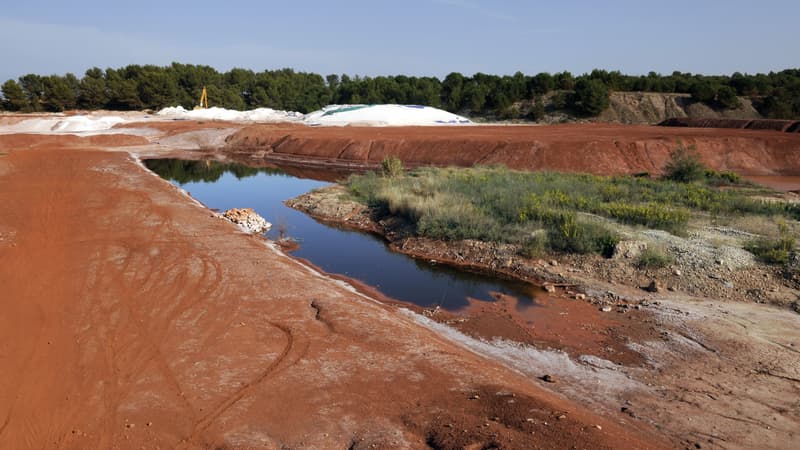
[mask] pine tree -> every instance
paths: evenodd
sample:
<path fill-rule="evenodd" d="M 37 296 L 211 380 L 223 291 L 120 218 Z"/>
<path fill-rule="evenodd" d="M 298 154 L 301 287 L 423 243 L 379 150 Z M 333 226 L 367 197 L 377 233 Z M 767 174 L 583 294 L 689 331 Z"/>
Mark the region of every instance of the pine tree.
<path fill-rule="evenodd" d="M 19 83 L 10 79 L 3 84 L 1 89 L 4 97 L 3 104 L 4 109 L 11 111 L 25 111 L 29 110 L 29 105 L 25 93 Z"/>

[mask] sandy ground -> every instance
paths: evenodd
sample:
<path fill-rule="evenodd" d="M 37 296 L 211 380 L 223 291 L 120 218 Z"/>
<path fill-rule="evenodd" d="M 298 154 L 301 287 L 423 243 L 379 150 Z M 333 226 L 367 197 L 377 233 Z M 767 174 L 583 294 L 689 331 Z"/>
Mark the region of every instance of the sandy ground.
<path fill-rule="evenodd" d="M 143 168 L 127 154 L 69 148 L 16 150 L 17 142 L 0 150 L 0 283 L 3 287 L 0 309 L 0 448 L 217 448 L 393 448 L 402 447 L 607 448 L 656 448 L 665 444 L 644 423 L 634 428 L 620 426 L 625 417 L 603 417 L 540 386 L 542 382 L 481 356 L 418 322 L 415 316 L 360 295 L 346 285 L 319 274 L 251 236 L 242 233 Z"/>
<path fill-rule="evenodd" d="M 601 313 L 563 292 L 545 300 L 546 316 L 510 315 L 510 334 L 532 324 L 535 332 L 491 342 L 468 338 L 505 325 L 444 324 L 386 302 L 381 303 L 241 232 L 140 166 L 130 155 L 244 157 L 236 124 L 182 121 L 148 125 L 159 132 L 146 136 L 0 136 L 0 355 L 0 448 L 248 448 L 660 448 L 792 448 L 800 429 L 800 315 L 774 306 L 652 294 L 588 279 L 598 291 L 610 290 L 638 301 L 644 294 L 652 306 L 638 313 Z M 462 143 L 513 140 L 530 143 L 530 133 L 552 133 L 552 139 L 578 142 L 581 129 L 596 148 L 616 139 L 642 142 L 640 148 L 655 148 L 641 127 L 575 127 L 538 131 L 525 127 L 475 127 L 461 136 Z M 309 129 L 296 148 L 339 148 L 348 134 L 369 140 L 377 134 L 391 142 L 408 140 L 399 129 Z M 791 162 L 792 136 L 736 131 L 776 161 Z M 503 299 L 495 304 L 472 304 L 473 311 L 496 309 L 482 316 L 497 322 L 514 305 Z M 259 125 L 257 162 L 277 152 Z M 437 129 L 411 129 L 405 133 L 432 142 Z M 269 126 L 280 131 L 288 143 L 298 134 L 297 127 Z M 668 142 L 687 130 L 670 129 L 658 141 Z M 226 153 L 211 149 L 220 141 L 231 145 Z M 538 379 L 547 373 L 556 383 Z"/>

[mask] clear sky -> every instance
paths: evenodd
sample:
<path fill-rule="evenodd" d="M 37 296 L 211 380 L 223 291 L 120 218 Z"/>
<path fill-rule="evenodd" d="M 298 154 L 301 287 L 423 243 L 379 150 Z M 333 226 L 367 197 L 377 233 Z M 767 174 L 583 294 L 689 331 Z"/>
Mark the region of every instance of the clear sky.
<path fill-rule="evenodd" d="M 0 9 L 0 82 L 26 73 L 82 75 L 88 67 L 118 67 L 130 64 L 167 65 L 173 61 L 210 65 L 222 71 L 239 66 L 257 71 L 287 67 L 324 74 L 343 73 L 373 76 L 395 74 L 445 76 L 448 72 L 505 74 L 568 71 L 578 74 L 598 68 L 637 74 L 678 70 L 708 74 L 752 73 L 800 67 L 800 0 L 672 0 L 668 1 L 628 0 L 587 1 L 381 0 L 262 0 L 170 1 L 54 1 L 22 0 L 7 2 Z"/>

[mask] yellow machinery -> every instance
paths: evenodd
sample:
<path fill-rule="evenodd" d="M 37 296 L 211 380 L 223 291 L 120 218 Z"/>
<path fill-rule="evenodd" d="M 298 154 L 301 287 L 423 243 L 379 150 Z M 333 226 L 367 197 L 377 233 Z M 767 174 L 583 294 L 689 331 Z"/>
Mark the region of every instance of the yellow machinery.
<path fill-rule="evenodd" d="M 200 97 L 199 104 L 193 108 L 196 110 L 201 109 L 207 109 L 208 107 L 208 98 L 206 86 L 203 86 L 202 92 Z"/>

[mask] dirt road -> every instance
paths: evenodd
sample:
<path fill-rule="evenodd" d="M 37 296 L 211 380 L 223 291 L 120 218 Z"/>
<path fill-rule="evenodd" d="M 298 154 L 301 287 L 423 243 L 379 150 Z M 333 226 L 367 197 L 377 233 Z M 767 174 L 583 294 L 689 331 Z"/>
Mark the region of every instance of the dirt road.
<path fill-rule="evenodd" d="M 395 308 L 382 305 L 276 251 L 259 239 L 243 234 L 137 164 L 128 154 L 54 147 L 53 141 L 34 150 L 19 150 L 21 139 L 0 149 L 0 366 L 0 448 L 242 448 L 363 448 L 500 446 L 507 448 L 656 448 L 664 444 L 644 424 L 623 428 L 616 417 L 603 418 L 540 387 L 540 382 L 479 356 L 454 343 Z"/>

